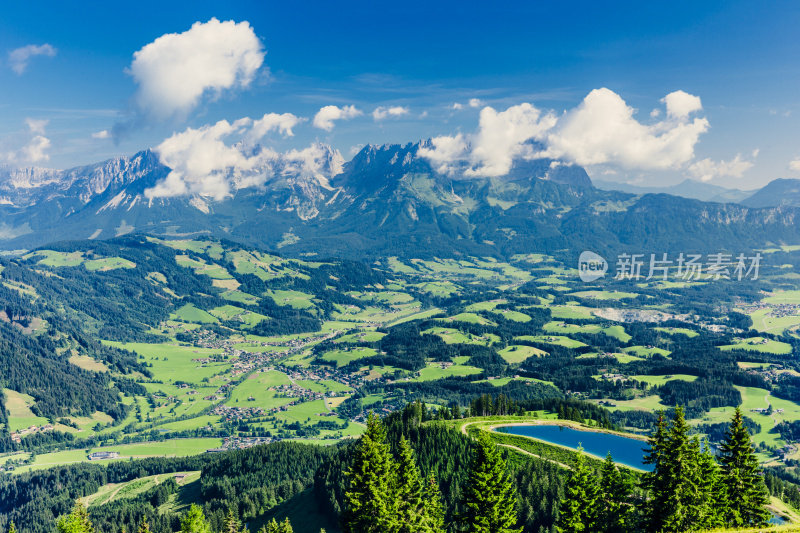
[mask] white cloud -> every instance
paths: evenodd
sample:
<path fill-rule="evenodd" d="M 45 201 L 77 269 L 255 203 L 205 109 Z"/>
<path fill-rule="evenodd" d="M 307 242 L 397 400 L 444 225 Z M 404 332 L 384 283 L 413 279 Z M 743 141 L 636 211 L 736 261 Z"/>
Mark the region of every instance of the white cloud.
<path fill-rule="evenodd" d="M 683 97 L 665 98 L 670 119 L 649 126 L 641 123 L 634 117 L 634 111 L 619 95 L 608 89 L 604 88 L 591 91 L 579 106 L 559 118 L 557 124 L 545 137 L 547 149 L 543 155 L 556 158 L 565 158 L 580 165 L 612 164 L 631 169 L 647 170 L 677 168 L 694 159 L 694 148 L 701 134 L 708 130 L 709 124 L 705 118 L 696 118 L 690 121 L 685 113 L 692 106 L 686 105 Z"/>
<path fill-rule="evenodd" d="M 468 147 L 466 140 L 462 134 L 458 134 L 455 136 L 441 136 L 432 138 L 429 146 L 423 145 L 418 151 L 418 155 L 428 159 L 436 166 L 436 170 L 442 174 L 447 174 L 453 171 L 452 163 L 464 159 L 466 155 Z"/>
<path fill-rule="evenodd" d="M 51 45 L 46 43 L 41 45 L 29 45 L 12 50 L 8 55 L 10 67 L 16 74 L 20 75 L 24 73 L 31 58 L 38 56 L 54 57 L 58 50 Z"/>
<path fill-rule="evenodd" d="M 541 111 L 529 103 L 518 104 L 500 112 L 488 106 L 481 110 L 479 129 L 472 135 L 438 137 L 433 147 L 419 152 L 439 167 L 451 171 L 456 160 L 471 166 L 464 173 L 471 176 L 500 176 L 508 173 L 515 159 L 524 158 L 547 157 L 585 166 L 608 165 L 626 169 L 649 170 L 684 168 L 694 160 L 694 149 L 701 135 L 709 129 L 709 122 L 703 117 L 690 118 L 690 114 L 701 110 L 700 99 L 682 91 L 673 92 L 662 100 L 667 110 L 667 116 L 664 120 L 648 125 L 640 123 L 635 116 L 635 112 L 619 95 L 603 87 L 590 92 L 578 106 L 559 116 Z M 737 173 L 745 161 L 718 162 L 718 171 Z M 660 113 L 651 113 L 651 117 L 658 118 Z"/>
<path fill-rule="evenodd" d="M 26 118 L 25 122 L 29 129 L 31 133 L 40 135 L 44 135 L 46 126 L 50 121 L 45 119 L 40 119 Z"/>
<path fill-rule="evenodd" d="M 45 152 L 50 148 L 51 144 L 49 139 L 42 135 L 35 135 L 28 143 L 17 152 L 14 159 L 19 163 L 38 164 L 49 160 L 49 155 Z"/>
<path fill-rule="evenodd" d="M 667 115 L 672 118 L 685 119 L 692 113 L 697 112 L 702 110 L 702 104 L 700 98 L 680 90 L 670 93 L 661 100 L 666 106 Z"/>
<path fill-rule="evenodd" d="M 789 163 L 789 169 L 793 171 L 800 172 L 800 158 L 797 158 Z"/>
<path fill-rule="evenodd" d="M 333 105 L 329 105 L 321 108 L 316 114 L 313 119 L 313 126 L 326 131 L 331 131 L 334 127 L 334 121 L 339 120 L 346 120 L 364 114 L 353 105 L 340 107 Z"/>
<path fill-rule="evenodd" d="M 51 141 L 45 135 L 45 130 L 48 120 L 41 120 L 26 118 L 25 122 L 31 135 L 25 144 L 17 150 L 4 154 L 0 154 L 0 158 L 4 159 L 9 162 L 20 165 L 35 165 L 49 160 L 49 155 L 47 151 L 51 146 Z"/>
<path fill-rule="evenodd" d="M 706 182 L 718 177 L 730 177 L 741 178 L 745 172 L 754 166 L 754 162 L 743 159 L 741 154 L 737 154 L 734 159 L 727 161 L 722 160 L 716 161 L 706 158 L 695 162 L 689 166 L 689 172 L 696 178 L 704 182 Z M 753 153 L 753 158 L 757 157 L 758 150 Z"/>
<path fill-rule="evenodd" d="M 462 110 L 464 107 L 464 105 L 458 102 L 456 102 L 451 105 L 451 109 L 456 110 Z"/>
<path fill-rule="evenodd" d="M 557 118 L 551 114 L 542 115 L 542 111 L 527 103 L 523 103 L 499 112 L 488 106 L 483 108 L 480 113 L 479 130 L 472 143 L 471 162 L 476 167 L 466 170 L 467 175 L 501 176 L 508 173 L 516 157 L 531 155 L 532 151 L 528 141 L 540 138 L 556 124 Z"/>
<path fill-rule="evenodd" d="M 178 115 L 185 115 L 199 104 L 204 95 L 218 96 L 225 90 L 248 87 L 263 62 L 265 53 L 261 43 L 248 22 L 220 21 L 213 18 L 205 23 L 197 22 L 188 30 L 182 33 L 164 34 L 135 53 L 129 71 L 139 86 L 135 99 L 140 109 L 149 116 L 162 119 Z"/>
<path fill-rule="evenodd" d="M 479 108 L 482 103 L 480 99 L 476 98 L 471 98 L 468 103 L 469 107 L 474 108 Z"/>
<path fill-rule="evenodd" d="M 161 162 L 171 170 L 167 177 L 145 192 L 145 196 L 150 199 L 192 195 L 197 195 L 221 200 L 231 195 L 234 190 L 262 185 L 272 176 L 282 173 L 313 177 L 326 187 L 332 175 L 339 172 L 344 161 L 338 152 L 319 145 L 314 145 L 302 150 L 292 150 L 283 154 L 268 148 L 255 147 L 247 143 L 256 141 L 270 130 L 277 129 L 287 135 L 291 132 L 291 126 L 301 119 L 268 113 L 264 118 L 255 121 L 246 117 L 231 123 L 225 120 L 198 128 L 187 128 L 184 132 L 175 133 L 155 148 Z"/>
<path fill-rule="evenodd" d="M 111 137 L 111 133 L 107 130 L 103 130 L 96 132 L 92 133 L 91 137 L 95 139 L 107 139 Z"/>
<path fill-rule="evenodd" d="M 251 133 L 251 137 L 259 139 L 263 137 L 273 130 L 276 130 L 286 137 L 290 137 L 294 135 L 293 128 L 305 120 L 290 113 L 276 114 L 278 113 L 267 113 L 260 119 L 253 122 Z"/>
<path fill-rule="evenodd" d="M 382 120 L 386 118 L 393 118 L 398 117 L 409 114 L 410 111 L 408 107 L 396 106 L 389 107 L 379 106 L 373 111 L 372 115 L 374 120 L 377 121 Z"/>

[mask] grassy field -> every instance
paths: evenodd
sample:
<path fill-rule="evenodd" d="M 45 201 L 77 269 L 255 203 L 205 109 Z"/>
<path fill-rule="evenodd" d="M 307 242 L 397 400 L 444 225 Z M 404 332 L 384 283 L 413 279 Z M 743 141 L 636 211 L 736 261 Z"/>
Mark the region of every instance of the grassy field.
<path fill-rule="evenodd" d="M 182 346 L 171 344 L 125 343 L 110 341 L 102 341 L 106 344 L 120 348 L 130 350 L 142 356 L 144 361 L 151 365 L 151 371 L 163 381 L 167 382 L 184 381 L 198 383 L 204 378 L 209 378 L 231 368 L 229 363 L 202 363 L 192 360 L 221 354 L 223 350 Z"/>
<path fill-rule="evenodd" d="M 537 348 L 523 345 L 511 345 L 497 352 L 507 362 L 510 364 L 515 364 L 520 363 L 532 356 L 544 356 L 548 355 L 547 352 Z"/>
<path fill-rule="evenodd" d="M 667 375 L 631 375 L 630 378 L 647 384 L 652 387 L 661 386 L 670 381 L 677 380 L 691 382 L 696 381 L 697 376 L 682 374 L 671 374 Z"/>
<path fill-rule="evenodd" d="M 88 356 L 73 355 L 68 360 L 70 363 L 83 369 L 95 372 L 108 372 L 108 367 L 104 364 Z"/>
<path fill-rule="evenodd" d="M 482 371 L 478 368 L 461 364 L 454 364 L 446 368 L 442 368 L 441 365 L 434 363 L 428 363 L 428 366 L 419 371 L 419 376 L 410 380 L 413 381 L 429 381 L 456 376 L 461 377 L 480 373 Z"/>
<path fill-rule="evenodd" d="M 218 322 L 217 318 L 207 312 L 196 307 L 192 304 L 186 304 L 171 314 L 171 319 L 195 323 L 216 323 Z"/>
<path fill-rule="evenodd" d="M 16 469 L 13 473 L 17 474 L 33 470 L 39 470 L 58 465 L 69 464 L 81 462 L 88 462 L 88 454 L 100 451 L 114 451 L 120 453 L 121 457 L 116 460 L 125 460 L 132 458 L 177 456 L 185 456 L 196 455 L 204 452 L 208 449 L 220 446 L 222 441 L 216 438 L 197 438 L 195 439 L 176 439 L 160 442 L 148 442 L 135 444 L 76 450 L 72 450 L 42 454 L 37 455 L 33 463 Z M 102 461 L 106 463 L 110 461 Z"/>
<path fill-rule="evenodd" d="M 791 345 L 782 342 L 760 337 L 751 337 L 738 340 L 735 344 L 720 346 L 720 349 L 724 351 L 739 350 L 743 350 L 782 355 L 790 354 L 792 351 Z"/>
<path fill-rule="evenodd" d="M 335 343 L 367 343 L 376 342 L 382 339 L 387 334 L 375 331 L 364 331 L 362 332 L 349 334 L 338 338 L 333 341 Z"/>
<path fill-rule="evenodd" d="M 578 348 L 587 346 L 585 343 L 565 336 L 555 335 L 549 335 L 529 336 L 521 336 L 515 337 L 515 340 L 544 343 L 562 346 L 568 348 Z"/>
<path fill-rule="evenodd" d="M 178 485 L 182 486 L 200 479 L 200 471 L 193 471 L 191 472 L 179 472 L 149 476 L 135 479 L 124 483 L 111 483 L 104 485 L 93 494 L 79 499 L 82 503 L 88 507 L 107 504 L 116 501 L 133 498 L 151 489 L 170 478 L 179 479 Z"/>
<path fill-rule="evenodd" d="M 654 355 L 660 355 L 665 357 L 669 356 L 671 352 L 667 350 L 661 348 L 655 347 L 649 346 L 651 347 L 640 346 L 636 345 L 638 346 L 634 346 L 623 348 L 623 352 L 628 353 L 635 355 L 639 357 L 651 357 Z"/>
<path fill-rule="evenodd" d="M 464 312 L 441 320 L 447 322 L 464 322 L 482 325 L 489 325 L 493 326 L 497 324 L 484 317 L 475 313 L 468 312 Z"/>
<path fill-rule="evenodd" d="M 40 426 L 49 423 L 47 418 L 37 416 L 32 412 L 31 407 L 35 404 L 35 399 L 31 396 L 14 391 L 10 389 L 2 389 L 5 400 L 5 405 L 8 415 L 8 428 L 11 432 L 28 428 L 33 425 Z"/>
<path fill-rule="evenodd" d="M 321 358 L 327 361 L 335 362 L 338 367 L 344 366 L 348 364 L 352 361 L 376 355 L 378 353 L 375 349 L 367 347 L 354 347 L 338 350 L 332 350 L 324 353 Z"/>

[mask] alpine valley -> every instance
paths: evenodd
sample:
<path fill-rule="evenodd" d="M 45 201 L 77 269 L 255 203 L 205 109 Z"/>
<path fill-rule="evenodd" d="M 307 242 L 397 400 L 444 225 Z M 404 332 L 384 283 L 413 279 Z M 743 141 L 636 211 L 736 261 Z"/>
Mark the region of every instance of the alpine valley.
<path fill-rule="evenodd" d="M 332 148 L 316 144 L 302 161 L 284 155 L 242 174 L 224 174 L 231 191 L 219 196 L 153 194 L 171 173 L 153 150 L 66 171 L 4 168 L 0 185 L 3 258 L 0 267 L 0 532 L 13 527 L 22 532 L 99 531 L 279 531 L 453 531 L 481 520 L 481 505 L 499 509 L 487 531 L 579 531 L 576 521 L 592 524 L 587 531 L 682 531 L 800 519 L 800 287 L 800 210 L 771 188 L 741 204 L 705 201 L 668 194 L 599 190 L 581 167 L 552 159 L 518 160 L 504 177 L 481 177 L 458 167 L 442 169 L 424 157 L 430 142 L 365 147 L 347 162 Z M 620 449 L 588 454 L 571 446 L 496 427 L 554 425 L 601 439 L 610 435 L 649 449 L 651 455 L 613 462 Z M 740 461 L 746 495 L 712 507 L 691 501 L 677 526 L 661 522 L 658 499 L 686 493 L 685 479 L 695 480 L 701 502 L 726 489 L 733 460 Z M 578 260 L 584 249 L 608 260 L 600 275 L 587 278 Z M 700 256 L 709 268 L 686 274 L 683 253 Z M 691 465 L 679 477 L 669 464 Z M 637 270 L 620 258 L 640 257 Z"/>

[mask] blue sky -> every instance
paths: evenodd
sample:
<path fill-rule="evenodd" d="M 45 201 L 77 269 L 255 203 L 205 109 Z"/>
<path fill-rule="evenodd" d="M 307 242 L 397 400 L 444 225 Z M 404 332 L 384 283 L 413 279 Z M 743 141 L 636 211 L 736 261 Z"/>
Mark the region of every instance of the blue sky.
<path fill-rule="evenodd" d="M 272 135 L 262 141 L 279 150 L 301 148 L 316 140 L 334 145 L 346 158 L 363 143 L 403 142 L 462 133 L 477 144 L 481 129 L 479 114 L 487 104 L 499 112 L 526 102 L 556 117 L 575 111 L 594 89 L 607 88 L 638 112 L 632 118 L 647 128 L 665 119 L 667 111 L 660 100 L 676 90 L 700 97 L 703 106 L 685 117 L 686 124 L 699 117 L 708 122 L 691 142 L 691 155 L 681 152 L 662 164 L 649 165 L 636 154 L 622 154 L 569 136 L 564 119 L 558 135 L 548 140 L 564 158 L 589 164 L 592 177 L 641 183 L 664 183 L 690 177 L 732 187 L 755 188 L 776 177 L 800 177 L 800 141 L 800 38 L 800 6 L 795 2 L 772 2 L 765 6 L 750 2 L 618 2 L 612 7 L 599 2 L 510 2 L 491 7 L 484 2 L 230 2 L 139 2 L 122 5 L 83 1 L 79 10 L 65 2 L 10 3 L 0 19 L 0 156 L 9 164 L 34 164 L 64 168 L 156 146 L 176 132 L 243 117 L 259 118 L 266 113 L 290 113 L 305 120 L 292 127 L 293 136 Z M 182 112 L 153 114 L 140 99 L 144 83 L 131 73 L 133 54 L 164 34 L 186 32 L 195 24 L 212 20 L 247 22 L 266 53 L 261 66 L 248 74 L 247 82 L 209 91 Z M 363 114 L 339 122 L 329 131 L 314 126 L 313 117 L 323 106 L 354 106 Z M 8 55 L 21 47 L 51 45 L 23 62 Z M 371 114 L 378 106 L 403 108 L 403 113 L 376 121 Z M 93 138 L 116 125 L 125 134 L 116 138 Z M 49 141 L 38 151 L 22 151 L 37 136 Z M 480 99 L 477 107 L 469 107 L 469 99 Z"/>

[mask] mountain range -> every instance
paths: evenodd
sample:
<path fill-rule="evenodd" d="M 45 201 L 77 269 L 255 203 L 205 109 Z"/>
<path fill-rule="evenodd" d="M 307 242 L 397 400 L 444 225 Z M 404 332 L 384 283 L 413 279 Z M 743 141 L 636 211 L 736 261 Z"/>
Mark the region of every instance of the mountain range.
<path fill-rule="evenodd" d="M 502 256 L 539 251 L 552 253 L 568 249 L 659 251 L 761 247 L 766 243 L 800 243 L 800 232 L 795 223 L 800 213 L 800 187 L 795 180 L 779 180 L 752 195 L 687 181 L 667 190 L 608 190 L 609 183 L 593 184 L 584 168 L 548 159 L 516 162 L 505 177 L 473 177 L 457 169 L 442 174 L 420 152 L 429 142 L 402 145 L 367 145 L 347 163 L 335 149 L 315 144 L 313 169 L 280 158 L 231 180 L 231 193 L 220 199 L 198 195 L 155 197 L 146 193 L 166 178 L 170 171 L 151 150 L 65 171 L 41 169 L 0 169 L 0 248 L 7 250 L 30 249 L 53 241 L 109 238 L 133 232 L 172 236 L 207 234 L 280 250 L 290 254 L 353 256 L 401 255 L 408 256 L 480 254 Z"/>

